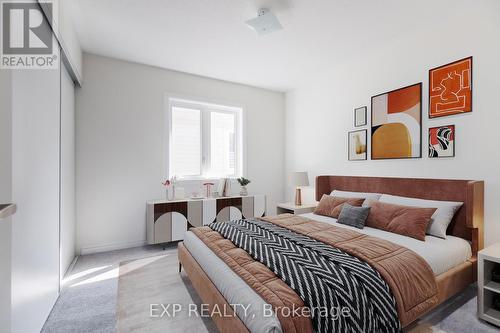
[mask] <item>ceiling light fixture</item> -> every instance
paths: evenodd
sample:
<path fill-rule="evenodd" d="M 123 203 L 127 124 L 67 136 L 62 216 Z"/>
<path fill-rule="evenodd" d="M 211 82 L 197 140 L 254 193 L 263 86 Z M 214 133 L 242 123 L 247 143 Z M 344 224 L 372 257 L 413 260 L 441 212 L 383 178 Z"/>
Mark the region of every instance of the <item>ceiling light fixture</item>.
<path fill-rule="evenodd" d="M 283 27 L 280 23 L 276 16 L 272 13 L 271 13 L 269 9 L 265 8 L 261 8 L 258 12 L 258 17 L 248 20 L 245 22 L 248 26 L 256 31 L 259 35 L 263 35 L 267 34 L 283 29 Z"/>

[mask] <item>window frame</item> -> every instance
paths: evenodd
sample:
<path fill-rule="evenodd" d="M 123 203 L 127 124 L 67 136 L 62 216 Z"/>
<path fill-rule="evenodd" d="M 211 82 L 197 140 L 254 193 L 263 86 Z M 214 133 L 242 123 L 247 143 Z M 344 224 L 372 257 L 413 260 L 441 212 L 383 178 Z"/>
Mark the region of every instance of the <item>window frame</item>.
<path fill-rule="evenodd" d="M 217 103 L 204 101 L 198 98 L 182 97 L 177 95 L 165 94 L 165 116 L 164 155 L 163 162 L 164 166 L 164 178 L 169 179 L 174 176 L 171 172 L 172 168 L 171 160 L 172 128 L 172 107 L 179 107 L 200 110 L 200 119 L 201 123 L 200 130 L 200 143 L 201 151 L 200 166 L 201 174 L 197 175 L 191 175 L 177 176 L 179 180 L 198 180 L 228 178 L 237 178 L 245 175 L 246 171 L 246 150 L 244 138 L 245 126 L 245 114 L 243 106 L 237 106 L 231 103 Z M 211 121 L 210 117 L 212 112 L 233 114 L 235 117 L 235 174 L 216 176 L 207 174 L 210 167 L 211 131 Z"/>

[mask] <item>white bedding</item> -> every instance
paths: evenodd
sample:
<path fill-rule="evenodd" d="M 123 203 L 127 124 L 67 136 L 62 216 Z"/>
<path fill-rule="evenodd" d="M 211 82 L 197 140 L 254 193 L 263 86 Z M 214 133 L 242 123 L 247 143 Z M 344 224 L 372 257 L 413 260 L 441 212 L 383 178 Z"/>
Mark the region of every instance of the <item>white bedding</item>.
<path fill-rule="evenodd" d="M 270 316 L 263 314 L 266 302 L 241 278 L 192 232 L 188 231 L 185 235 L 184 242 L 185 246 L 229 304 L 239 304 L 234 309 L 237 315 L 243 322 L 250 332 L 255 333 L 282 333 L 281 325 L 276 315 Z"/>
<path fill-rule="evenodd" d="M 337 223 L 337 219 L 310 213 L 305 214 L 301 214 L 301 216 L 314 220 L 331 224 L 344 228 L 353 230 L 368 235 L 378 237 L 408 248 L 418 254 L 427 261 L 436 276 L 470 259 L 472 255 L 470 243 L 464 239 L 448 235 L 445 239 L 432 236 L 426 235 L 425 242 L 409 237 L 373 228 L 367 227 L 360 229 Z"/>

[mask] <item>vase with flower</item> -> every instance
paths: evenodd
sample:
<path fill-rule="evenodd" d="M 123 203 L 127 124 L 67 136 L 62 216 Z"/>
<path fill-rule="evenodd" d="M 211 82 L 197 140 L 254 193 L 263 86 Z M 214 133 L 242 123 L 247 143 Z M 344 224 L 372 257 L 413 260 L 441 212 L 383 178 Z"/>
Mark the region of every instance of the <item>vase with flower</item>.
<path fill-rule="evenodd" d="M 171 182 L 168 178 L 167 180 L 166 180 L 161 184 L 165 187 L 166 195 L 166 200 L 171 200 L 170 192 Z"/>

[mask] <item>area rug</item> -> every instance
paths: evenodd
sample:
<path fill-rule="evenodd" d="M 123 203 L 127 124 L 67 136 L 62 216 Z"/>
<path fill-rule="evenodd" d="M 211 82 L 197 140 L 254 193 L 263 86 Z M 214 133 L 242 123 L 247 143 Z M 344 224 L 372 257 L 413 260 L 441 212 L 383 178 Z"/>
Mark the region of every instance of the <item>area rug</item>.
<path fill-rule="evenodd" d="M 169 251 L 163 255 L 128 261 L 121 262 L 119 268 L 116 320 L 116 332 L 130 332 L 218 332 L 211 318 L 191 314 L 188 310 L 191 303 L 200 306 L 201 302 L 185 273 L 178 273 L 177 251 Z M 456 333 L 460 332 L 475 333 L 489 333 L 500 332 L 499 328 L 481 321 L 477 318 L 476 293 L 476 286 L 473 285 L 457 296 L 446 302 L 416 323 L 404 330 L 407 333 Z M 174 314 L 174 304 L 179 311 Z"/>
<path fill-rule="evenodd" d="M 190 303 L 200 305 L 201 301 L 197 295 L 189 280 L 183 272 L 179 274 L 176 252 L 168 254 L 124 262 L 120 263 L 118 283 L 116 322 L 116 331 L 121 333 L 126 332 L 183 332 L 217 332 L 215 325 L 210 318 L 200 316 L 193 312 L 189 312 Z"/>

